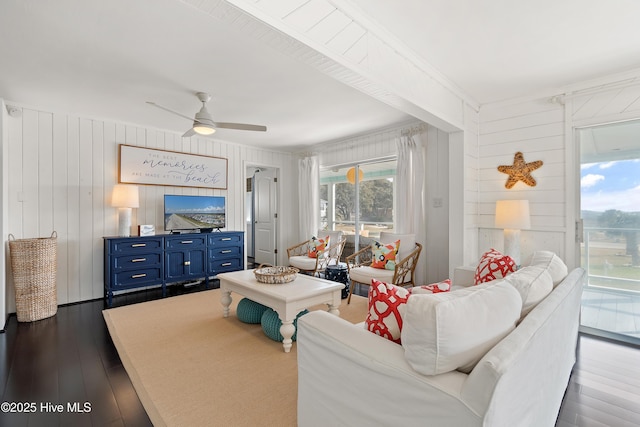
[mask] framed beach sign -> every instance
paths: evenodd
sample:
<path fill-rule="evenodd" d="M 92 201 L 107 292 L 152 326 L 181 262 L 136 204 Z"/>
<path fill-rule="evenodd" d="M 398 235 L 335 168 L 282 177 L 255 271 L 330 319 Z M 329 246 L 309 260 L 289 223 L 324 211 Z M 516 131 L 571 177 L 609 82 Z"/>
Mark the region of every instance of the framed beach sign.
<path fill-rule="evenodd" d="M 216 189 L 227 189 L 227 158 L 198 155 L 133 146 L 121 144 L 119 156 L 119 182 L 123 183 L 194 187 Z"/>

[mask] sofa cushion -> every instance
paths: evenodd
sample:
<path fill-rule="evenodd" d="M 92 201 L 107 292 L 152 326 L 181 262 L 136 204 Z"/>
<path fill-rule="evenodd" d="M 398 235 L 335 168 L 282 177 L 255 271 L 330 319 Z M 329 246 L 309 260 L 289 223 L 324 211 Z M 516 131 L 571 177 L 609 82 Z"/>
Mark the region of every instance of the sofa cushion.
<path fill-rule="evenodd" d="M 360 266 L 349 269 L 349 276 L 350 280 L 361 283 L 368 284 L 374 279 L 386 282 L 393 282 L 394 271 L 383 269 L 379 269 L 368 266 Z"/>
<path fill-rule="evenodd" d="M 526 316 L 529 312 L 553 290 L 553 284 L 551 276 L 545 267 L 538 265 L 533 266 L 526 266 L 507 276 L 504 281 L 512 285 L 520 293 L 523 303 L 520 320 Z"/>
<path fill-rule="evenodd" d="M 495 249 L 491 249 L 482 255 L 475 272 L 474 281 L 474 285 L 476 285 L 498 279 L 502 278 L 510 273 L 515 271 L 517 267 L 514 261 L 510 256 L 503 254 Z"/>
<path fill-rule="evenodd" d="M 383 244 L 377 241 L 373 242 L 372 247 L 373 261 L 372 259 L 371 267 L 380 269 L 395 270 L 397 253 L 400 245 L 400 239 L 390 244 Z"/>
<path fill-rule="evenodd" d="M 365 322 L 365 328 L 371 332 L 400 344 L 401 332 L 403 324 L 403 316 L 406 304 L 410 294 L 409 290 L 404 288 L 376 280 L 372 280 L 368 296 L 368 313 Z"/>
<path fill-rule="evenodd" d="M 522 305 L 520 294 L 513 286 L 509 286 L 503 281 L 499 280 L 464 289 L 436 294 L 413 295 L 408 300 L 404 312 L 401 338 L 406 360 L 416 371 L 425 375 L 435 375 L 458 369 L 468 374 L 488 350 L 513 330 L 520 316 Z"/>
<path fill-rule="evenodd" d="M 526 265 L 533 265 L 542 266 L 546 268 L 552 279 L 554 288 L 568 275 L 568 269 L 565 263 L 555 253 L 548 251 L 535 251 Z"/>

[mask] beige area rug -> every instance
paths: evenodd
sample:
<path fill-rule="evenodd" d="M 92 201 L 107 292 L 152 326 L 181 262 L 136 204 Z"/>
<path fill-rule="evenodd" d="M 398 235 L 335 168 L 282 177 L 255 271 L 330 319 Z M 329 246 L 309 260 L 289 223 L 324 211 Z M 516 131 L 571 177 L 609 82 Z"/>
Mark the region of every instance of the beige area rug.
<path fill-rule="evenodd" d="M 282 344 L 271 340 L 265 336 L 260 325 L 251 325 L 240 322 L 235 315 L 235 306 L 242 297 L 233 293 L 232 314 L 223 319 L 220 301 L 220 290 L 217 289 L 105 310 L 103 314 L 117 351 L 142 403 L 155 426 L 295 426 L 297 422 L 297 346 L 295 342 L 290 353 L 284 353 Z M 365 320 L 367 306 L 367 298 L 353 296 L 350 306 L 345 299 L 339 308 L 341 317 L 354 323 Z M 318 306 L 311 309 L 326 309 L 326 306 Z"/>

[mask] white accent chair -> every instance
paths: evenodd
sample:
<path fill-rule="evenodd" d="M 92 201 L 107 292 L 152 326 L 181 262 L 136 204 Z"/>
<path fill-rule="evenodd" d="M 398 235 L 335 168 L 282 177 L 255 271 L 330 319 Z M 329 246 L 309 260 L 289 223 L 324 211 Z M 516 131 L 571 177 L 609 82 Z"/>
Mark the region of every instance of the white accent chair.
<path fill-rule="evenodd" d="M 400 245 L 397 257 L 398 261 L 394 270 L 389 270 L 371 267 L 373 256 L 373 246 L 369 246 L 362 249 L 347 257 L 346 261 L 348 269 L 349 278 L 351 282 L 350 291 L 347 303 L 349 303 L 356 284 L 371 285 L 371 280 L 374 279 L 384 282 L 400 286 L 415 286 L 414 279 L 414 272 L 422 249 L 422 245 L 415 241 L 415 234 L 398 234 L 386 232 L 381 232 L 379 242 L 387 244 L 400 240 Z"/>
<path fill-rule="evenodd" d="M 321 238 L 329 237 L 329 246 L 320 257 L 314 258 L 308 256 L 310 239 L 295 245 L 287 249 L 287 252 L 290 266 L 297 268 L 302 272 L 320 277 L 320 274 L 323 273 L 328 265 L 334 265 L 338 264 L 346 241 L 342 231 L 336 231 L 318 230 L 316 237 Z"/>

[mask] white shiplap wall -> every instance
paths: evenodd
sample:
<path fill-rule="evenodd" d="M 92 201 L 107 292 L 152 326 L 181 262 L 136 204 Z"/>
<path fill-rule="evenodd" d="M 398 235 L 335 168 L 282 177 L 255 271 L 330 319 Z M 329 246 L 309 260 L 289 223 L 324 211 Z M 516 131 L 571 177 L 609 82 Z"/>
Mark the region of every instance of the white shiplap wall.
<path fill-rule="evenodd" d="M 486 106 L 480 110 L 479 185 L 478 198 L 479 254 L 492 247 L 499 250 L 503 249 L 503 230 L 494 228 L 495 202 L 501 199 L 528 199 L 530 204 L 532 230 L 522 231 L 521 248 L 523 260 L 536 249 L 545 249 L 553 251 L 566 259 L 565 235 L 566 231 L 567 193 L 565 186 L 566 173 L 564 114 L 563 107 L 545 100 L 541 100 L 507 105 Z M 508 176 L 496 170 L 499 165 L 511 165 L 518 150 L 522 152 L 526 162 L 542 160 L 544 165 L 532 173 L 537 182 L 536 187 L 530 187 L 520 181 L 510 191 L 504 187 Z"/>
<path fill-rule="evenodd" d="M 245 169 L 248 164 L 280 168 L 280 220 L 284 225 L 298 221 L 291 206 L 295 201 L 289 196 L 295 193 L 295 173 L 291 154 L 253 148 L 211 139 L 185 138 L 169 132 L 57 113 L 48 112 L 24 107 L 20 118 L 8 117 L 6 121 L 8 150 L 8 205 L 3 212 L 8 218 L 8 232 L 19 238 L 47 237 L 55 230 L 58 235 L 58 266 L 57 283 L 59 304 L 99 298 L 103 295 L 103 236 L 117 235 L 117 211 L 110 206 L 110 195 L 117 178 L 117 156 L 119 143 L 196 154 L 228 158 L 228 190 L 218 190 L 142 185 L 140 189 L 140 208 L 134 210 L 132 224 L 154 224 L 158 233 L 163 231 L 163 197 L 164 193 L 179 194 L 213 194 L 227 196 L 227 230 L 245 230 Z M 281 227 L 279 247 L 285 247 L 291 240 L 289 227 Z M 10 312 L 15 311 L 13 285 L 7 282 L 7 300 Z"/>
<path fill-rule="evenodd" d="M 606 81 L 586 83 L 566 96 L 560 95 L 554 100 L 550 97 L 484 105 L 480 111 L 478 205 L 479 240 L 477 249 L 480 253 L 491 247 L 502 249 L 503 245 L 502 231 L 493 226 L 496 199 L 530 199 L 532 228 L 522 232 L 521 246 L 523 259 L 534 251 L 542 249 L 556 251 L 572 268 L 580 263 L 576 255 L 574 223 L 579 211 L 579 172 L 574 135 L 575 127 L 640 118 L 640 86 L 631 84 L 627 86 L 611 83 L 617 80 L 614 75 Z M 507 176 L 497 171 L 497 165 L 511 164 L 516 151 L 522 151 L 526 162 L 542 160 L 545 165 L 531 174 L 537 179 L 537 186 L 531 187 L 519 183 L 509 191 L 503 187 Z"/>

